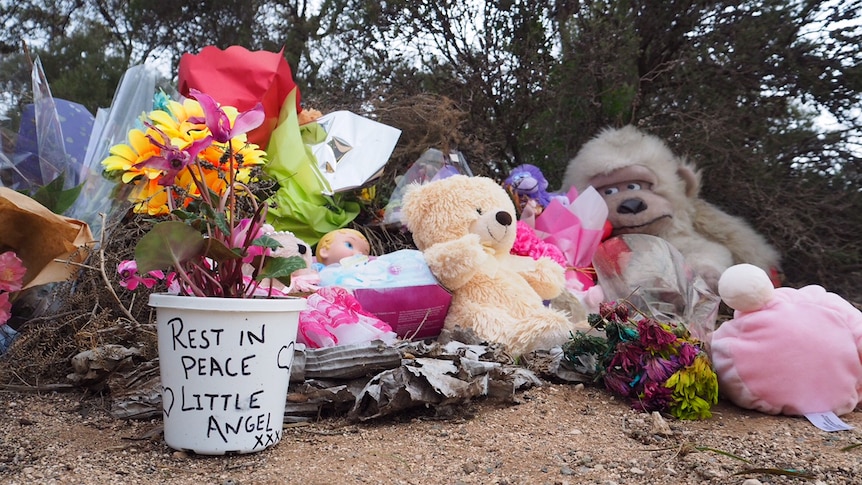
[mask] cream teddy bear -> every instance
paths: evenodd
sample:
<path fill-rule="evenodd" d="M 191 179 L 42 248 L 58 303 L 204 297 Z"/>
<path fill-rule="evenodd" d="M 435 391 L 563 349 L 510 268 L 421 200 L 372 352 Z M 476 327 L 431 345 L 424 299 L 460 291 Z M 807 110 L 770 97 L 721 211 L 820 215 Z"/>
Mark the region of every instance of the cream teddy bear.
<path fill-rule="evenodd" d="M 454 295 L 444 325 L 448 330 L 458 326 L 472 329 L 483 338 L 506 345 L 510 353 L 516 356 L 540 349 L 546 350 L 562 344 L 568 340 L 576 325 L 562 312 L 547 307 L 542 303 L 561 294 L 565 286 L 564 268 L 546 256 L 538 259 L 510 254 L 516 235 L 515 205 L 503 188 L 490 178 L 455 175 L 425 184 L 410 186 L 404 196 L 402 209 L 405 222 L 418 249 L 422 251 L 432 274 Z"/>

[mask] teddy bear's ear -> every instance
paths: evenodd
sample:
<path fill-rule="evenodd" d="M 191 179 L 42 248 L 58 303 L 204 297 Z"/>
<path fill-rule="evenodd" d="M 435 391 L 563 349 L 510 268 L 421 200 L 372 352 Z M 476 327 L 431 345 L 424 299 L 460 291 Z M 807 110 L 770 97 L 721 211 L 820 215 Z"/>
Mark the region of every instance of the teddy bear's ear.
<path fill-rule="evenodd" d="M 421 194 L 424 190 L 424 185 L 417 182 L 414 182 L 408 185 L 402 198 L 402 205 L 401 210 L 404 224 L 407 228 L 409 230 L 416 217 L 421 217 L 422 212 L 421 207 L 422 201 L 426 198 Z"/>

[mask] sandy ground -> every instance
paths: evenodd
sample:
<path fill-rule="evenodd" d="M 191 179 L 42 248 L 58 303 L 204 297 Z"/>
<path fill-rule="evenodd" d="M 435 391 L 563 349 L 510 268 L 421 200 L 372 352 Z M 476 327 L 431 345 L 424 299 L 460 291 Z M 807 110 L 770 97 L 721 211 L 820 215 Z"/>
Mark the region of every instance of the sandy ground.
<path fill-rule="evenodd" d="M 819 430 L 803 418 L 769 416 L 720 402 L 712 419 L 693 422 L 667 418 L 656 423 L 652 415 L 635 412 L 601 389 L 569 384 L 550 384 L 519 393 L 516 404 L 501 405 L 479 400 L 440 417 L 432 410 L 405 413 L 378 421 L 352 424 L 340 418 L 329 418 L 310 424 L 286 425 L 281 443 L 254 454 L 210 457 L 190 455 L 167 448 L 161 434 L 161 420 L 128 421 L 112 419 L 107 398 L 74 394 L 0 393 L 0 408 L 4 413 L 0 426 L 0 482 L 10 484 L 205 484 L 232 485 L 292 483 L 321 484 L 346 483 L 415 484 L 772 484 L 795 483 L 839 484 L 862 483 L 862 413 L 857 411 L 841 418 L 857 429 L 830 433 Z M 805 473 L 808 479 L 788 474 Z"/>

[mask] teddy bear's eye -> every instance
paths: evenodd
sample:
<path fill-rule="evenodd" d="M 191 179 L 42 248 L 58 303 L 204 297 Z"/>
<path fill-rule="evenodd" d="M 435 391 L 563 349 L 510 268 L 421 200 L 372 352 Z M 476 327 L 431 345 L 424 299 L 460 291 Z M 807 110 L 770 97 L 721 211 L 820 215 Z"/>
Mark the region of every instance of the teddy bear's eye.
<path fill-rule="evenodd" d="M 483 214 L 483 210 L 481 208 L 477 208 L 476 210 L 479 215 L 481 216 Z"/>

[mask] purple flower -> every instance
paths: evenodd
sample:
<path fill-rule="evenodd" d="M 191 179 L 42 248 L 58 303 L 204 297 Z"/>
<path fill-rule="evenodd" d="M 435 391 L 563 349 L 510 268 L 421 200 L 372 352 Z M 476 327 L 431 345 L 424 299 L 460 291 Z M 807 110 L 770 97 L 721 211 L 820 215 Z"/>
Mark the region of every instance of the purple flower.
<path fill-rule="evenodd" d="M 660 383 L 664 383 L 680 366 L 672 360 L 665 359 L 657 356 L 644 357 L 644 370 L 648 378 L 652 381 Z"/>
<path fill-rule="evenodd" d="M 678 349 L 679 355 L 679 361 L 682 367 L 688 367 L 692 365 L 699 351 L 697 347 L 687 342 L 683 342 Z"/>
<path fill-rule="evenodd" d="M 643 391 L 638 400 L 632 402 L 632 407 L 637 410 L 647 412 L 667 410 L 672 401 L 672 389 L 665 387 L 663 383 L 650 381 L 644 384 Z"/>
<path fill-rule="evenodd" d="M 232 128 L 228 115 L 223 111 L 212 97 L 195 89 L 190 89 L 189 96 L 197 100 L 204 112 L 206 124 L 216 141 L 225 144 L 235 137 L 247 133 L 261 125 L 265 119 L 265 115 L 262 104 L 258 102 L 255 107 L 248 111 L 238 114 Z"/>
<path fill-rule="evenodd" d="M 675 342 L 677 339 L 676 335 L 663 328 L 658 322 L 650 318 L 643 318 L 638 323 L 638 330 L 641 342 L 646 348 L 654 350 L 662 349 L 666 346 Z"/>
<path fill-rule="evenodd" d="M 614 371 L 610 371 L 604 375 L 603 380 L 606 388 L 613 393 L 620 396 L 628 397 L 631 391 L 630 380 L 627 376 Z"/>
<path fill-rule="evenodd" d="M 151 140 L 152 144 L 158 147 L 162 152 L 161 156 L 153 156 L 144 161 L 139 163 L 134 166 L 136 168 L 147 167 L 163 171 L 164 173 L 159 181 L 159 185 L 166 186 L 170 186 L 174 184 L 177 174 L 194 162 L 198 154 L 212 143 L 212 137 L 208 136 L 200 140 L 196 140 L 186 149 L 181 149 L 173 145 L 169 137 L 164 132 L 149 123 L 148 127 L 161 135 L 163 142 L 155 139 L 152 135 L 148 134 L 147 137 Z"/>
<path fill-rule="evenodd" d="M 117 270 L 121 280 L 119 284 L 131 291 L 135 290 L 140 283 L 149 289 L 154 287 L 158 280 L 164 278 L 164 273 L 159 270 L 155 270 L 148 273 L 150 277 L 138 275 L 137 266 L 135 260 L 126 260 L 119 263 Z"/>
<path fill-rule="evenodd" d="M 613 356 L 609 365 L 610 368 L 619 367 L 627 374 L 631 375 L 639 372 L 642 365 L 644 355 L 644 351 L 639 345 L 628 343 L 619 343 L 616 348 Z"/>

